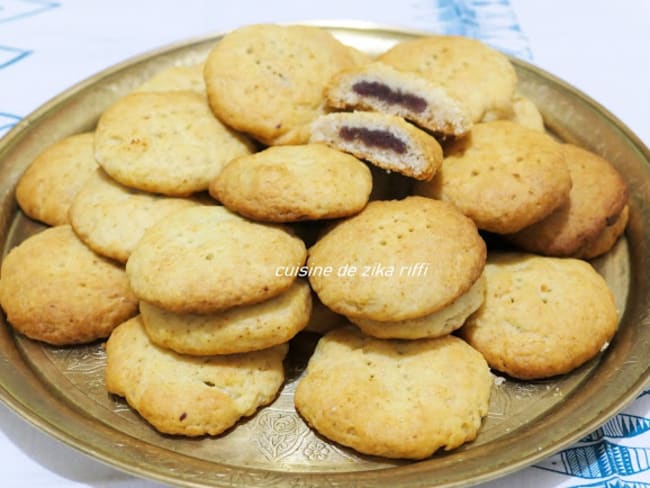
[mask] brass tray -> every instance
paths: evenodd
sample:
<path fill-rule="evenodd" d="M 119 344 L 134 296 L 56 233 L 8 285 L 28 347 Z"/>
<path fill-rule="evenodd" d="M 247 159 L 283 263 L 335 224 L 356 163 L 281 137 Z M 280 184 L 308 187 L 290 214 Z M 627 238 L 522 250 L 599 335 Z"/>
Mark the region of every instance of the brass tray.
<path fill-rule="evenodd" d="M 315 435 L 295 413 L 291 394 L 316 338 L 305 333 L 293 341 L 287 367 L 287 381 L 276 402 L 217 438 L 188 439 L 159 435 L 121 401 L 106 394 L 103 382 L 104 351 L 101 344 L 55 349 L 14 334 L 9 326 L 0 325 L 0 398 L 17 413 L 42 430 L 97 459 L 138 476 L 182 486 L 203 487 L 298 487 L 337 486 L 370 487 L 461 486 L 497 478 L 548 456 L 598 427 L 638 394 L 650 378 L 650 228 L 650 153 L 637 138 L 599 104 L 560 80 L 525 62 L 514 60 L 522 90 L 541 107 L 549 130 L 562 140 L 574 142 L 605 156 L 623 172 L 629 185 L 631 217 L 626 237 L 605 257 L 594 262 L 614 290 L 622 316 L 621 327 L 611 345 L 599 357 L 567 376 L 542 382 L 507 382 L 494 386 L 489 415 L 477 440 L 449 453 L 438 453 L 428 460 L 412 463 L 362 456 Z M 219 37 L 213 36 L 168 47 L 115 66 L 69 89 L 21 121 L 0 143 L 0 228 L 5 252 L 39 227 L 17 210 L 13 190 L 19 176 L 40 150 L 65 136 L 92 129 L 103 109 L 162 67 L 200 61 Z M 316 22 L 347 43 L 373 54 L 421 33 L 394 30 L 366 24 Z"/>

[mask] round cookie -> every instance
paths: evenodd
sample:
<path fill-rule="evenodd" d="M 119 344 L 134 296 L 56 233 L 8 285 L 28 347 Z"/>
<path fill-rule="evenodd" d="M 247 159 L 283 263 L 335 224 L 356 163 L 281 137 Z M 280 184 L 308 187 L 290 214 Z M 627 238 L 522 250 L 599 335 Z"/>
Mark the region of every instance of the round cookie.
<path fill-rule="evenodd" d="M 105 374 L 107 392 L 125 397 L 129 405 L 156 429 L 165 434 L 192 436 L 217 435 L 234 425 L 240 418 L 252 415 L 259 407 L 271 403 L 275 398 L 284 380 L 283 360 L 289 347 L 285 344 L 268 349 L 245 354 L 203 357 L 181 355 L 158 347 L 151 343 L 144 330 L 140 315 L 116 327 L 106 345 L 107 360 Z"/>
<path fill-rule="evenodd" d="M 90 178 L 78 193 L 70 209 L 70 220 L 74 231 L 82 241 L 97 253 L 124 263 L 146 229 L 175 211 L 199 204 L 194 200 L 165 197 L 128 188 L 121 185 L 108 177 L 102 170 L 97 170 L 97 177 Z"/>
<path fill-rule="evenodd" d="M 94 137 L 93 133 L 84 133 L 67 137 L 49 147 L 36 157 L 19 180 L 16 187 L 16 198 L 23 211 L 30 217 L 52 226 L 68 224 L 68 210 L 77 192 L 85 182 L 95 171 L 97 167 L 93 153 L 93 145 Z"/>
<path fill-rule="evenodd" d="M 31 338 L 56 345 L 63 345 L 85 343 L 108 336 L 117 325 L 137 313 L 137 301 L 130 289 L 125 272 L 120 266 L 93 253 L 77 238 L 69 225 L 64 225 L 47 229 L 27 239 L 11 250 L 2 263 L 0 285 L 0 302 L 12 326 L 19 332 Z"/>
<path fill-rule="evenodd" d="M 111 177 L 124 185 L 146 191 L 174 196 L 184 196 L 207 189 L 209 184 L 229 161 L 236 157 L 250 153 L 254 150 L 250 142 L 224 125 L 213 116 L 204 98 L 193 92 L 181 91 L 132 93 L 119 100 L 101 115 L 95 134 L 95 156 L 98 163 Z"/>
<path fill-rule="evenodd" d="M 435 338 L 449 334 L 463 325 L 468 317 L 480 307 L 484 300 L 485 292 L 485 279 L 482 275 L 467 292 L 459 297 L 452 303 L 446 307 L 436 312 L 419 318 L 395 322 L 382 322 L 370 319 L 349 317 L 349 320 L 359 327 L 364 334 L 383 339 L 407 339 L 411 340 L 425 338 Z"/>
<path fill-rule="evenodd" d="M 422 317 L 442 309 L 467 292 L 481 274 L 485 262 L 486 248 L 473 223 L 448 203 L 414 196 L 398 201 L 371 201 L 362 212 L 340 223 L 326 233 L 309 251 L 310 283 L 322 302 L 334 311 L 345 316 L 365 318 L 381 321 L 398 321 Z"/>
<path fill-rule="evenodd" d="M 517 91 L 513 97 L 512 105 L 512 109 L 505 113 L 501 113 L 494 111 L 486 112 L 480 122 L 489 122 L 502 119 L 509 120 L 519 125 L 545 133 L 545 128 L 543 118 L 537 106 L 531 100 Z"/>
<path fill-rule="evenodd" d="M 485 269 L 487 288 L 485 302 L 460 330 L 461 336 L 482 353 L 492 368 L 519 379 L 539 379 L 567 373 L 597 355 L 611 339 L 617 328 L 617 311 L 613 296 L 604 279 L 586 262 L 569 258 L 551 258 L 525 254 L 505 253 L 490 256 Z"/>
<path fill-rule="evenodd" d="M 358 57 L 349 47 L 342 44 L 326 31 L 314 27 L 302 26 L 252 25 L 237 29 L 224 36 L 215 46 L 208 56 L 204 73 L 209 102 L 214 113 L 229 126 L 249 134 L 266 144 L 298 144 L 306 142 L 309 136 L 309 123 L 324 110 L 323 90 L 333 75 L 356 64 Z"/>
<path fill-rule="evenodd" d="M 282 271 L 300 267 L 304 263 L 306 252 L 303 242 L 282 228 L 249 222 L 220 206 L 199 206 L 178 211 L 147 229 L 129 257 L 126 267 L 132 289 L 139 299 L 176 313 L 209 313 L 221 311 L 231 307 L 262 302 L 288 289 L 295 279 L 295 275 Z"/>
<path fill-rule="evenodd" d="M 442 163 L 442 149 L 438 142 L 429 134 L 406 122 L 402 117 L 374 112 L 357 112 L 332 113 L 321 116 L 312 123 L 310 141 L 322 143 L 366 160 L 378 167 L 420 180 L 430 180 Z"/>
<path fill-rule="evenodd" d="M 287 222 L 344 217 L 358 213 L 366 204 L 372 188 L 372 179 L 370 171 L 366 165 L 354 157 L 320 144 L 272 147 L 252 155 L 238 158 L 228 164 L 210 186 L 210 194 L 230 209 L 251 219 L 276 222 Z"/>
<path fill-rule="evenodd" d="M 457 36 L 429 36 L 399 43 L 380 56 L 377 60 L 403 71 L 414 72 L 427 79 L 445 87 L 450 95 L 463 103 L 469 111 L 471 120 L 475 122 L 480 121 L 486 111 L 509 112 L 517 81 L 515 70 L 505 55 L 489 47 L 478 40 Z"/>
<path fill-rule="evenodd" d="M 297 386 L 294 398 L 296 408 L 309 424 L 325 437 L 363 453 L 393 458 L 424 459 L 439 449 L 450 450 L 476 438 L 482 419 L 487 413 L 493 378 L 483 357 L 463 341 L 452 336 L 414 341 L 393 341 L 370 338 L 351 328 L 342 328 L 331 332 L 319 341 L 315 352 L 309 361 L 306 373 Z"/>
<path fill-rule="evenodd" d="M 580 257 L 584 259 L 591 259 L 601 255 L 609 251 L 616 243 L 621 235 L 623 235 L 629 219 L 629 207 L 626 205 L 614 223 L 605 228 L 597 237 L 583 248 Z"/>
<path fill-rule="evenodd" d="M 508 236 L 509 240 L 526 251 L 553 256 L 586 257 L 584 251 L 607 228 L 616 222 L 627 202 L 628 196 L 626 183 L 618 172 L 609 162 L 595 154 L 571 144 L 564 144 L 562 147 L 573 184 L 568 201 L 546 218 L 514 234 Z M 609 239 L 613 245 L 619 235 L 614 235 L 614 239 Z"/>
<path fill-rule="evenodd" d="M 264 349 L 287 342 L 306 326 L 311 313 L 311 290 L 306 281 L 296 280 L 287 291 L 260 303 L 233 308 L 216 314 L 199 315 L 191 314 L 177 314 L 169 312 L 144 302 L 140 302 L 140 311 L 145 329 L 151 341 L 158 346 L 183 354 L 196 355 L 215 355 L 241 353 Z"/>
<path fill-rule="evenodd" d="M 179 91 L 190 91 L 198 94 L 205 98 L 207 96 L 203 76 L 204 63 L 187 66 L 173 66 L 160 71 L 140 85 L 134 92 L 156 92 Z"/>
<path fill-rule="evenodd" d="M 475 222 L 478 228 L 500 234 L 516 232 L 543 219 L 568 200 L 572 182 L 565 160 L 562 145 L 555 142 L 550 136 L 521 126 L 509 121 L 496 121 L 474 125 L 468 136 L 453 142 L 447 148 L 446 156 L 441 167 L 431 181 L 417 183 L 414 191 L 418 194 L 449 201 Z"/>

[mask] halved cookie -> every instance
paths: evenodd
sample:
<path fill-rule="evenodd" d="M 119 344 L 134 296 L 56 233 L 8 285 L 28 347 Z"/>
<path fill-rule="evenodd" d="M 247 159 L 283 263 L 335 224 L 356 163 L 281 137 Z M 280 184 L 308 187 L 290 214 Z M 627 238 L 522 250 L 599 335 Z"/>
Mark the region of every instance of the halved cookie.
<path fill-rule="evenodd" d="M 310 142 L 321 142 L 335 148 L 352 154 L 359 158 L 364 159 L 381 168 L 403 174 L 419 180 L 428 180 L 432 178 L 442 162 L 442 150 L 439 144 L 432 136 L 404 121 L 401 117 L 373 112 L 353 112 L 349 113 L 332 113 L 320 117 L 312 123 Z"/>
<path fill-rule="evenodd" d="M 468 131 L 472 124 L 467 109 L 463 106 L 462 101 L 451 96 L 443 86 L 432 82 L 414 73 L 401 71 L 382 63 L 373 63 L 343 71 L 334 77 L 327 86 L 326 95 L 329 106 L 341 109 L 349 109 L 372 110 L 402 117 L 425 129 L 445 135 L 461 135 Z"/>

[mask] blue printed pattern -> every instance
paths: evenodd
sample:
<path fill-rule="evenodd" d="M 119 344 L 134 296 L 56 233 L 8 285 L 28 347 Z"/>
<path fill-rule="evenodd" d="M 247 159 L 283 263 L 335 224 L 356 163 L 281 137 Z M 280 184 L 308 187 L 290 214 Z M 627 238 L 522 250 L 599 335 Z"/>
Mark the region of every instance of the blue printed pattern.
<path fill-rule="evenodd" d="M 496 48 L 516 57 L 530 60 L 532 56 L 527 39 L 521 30 L 509 0 L 433 0 L 433 7 L 431 0 L 415 2 L 413 7 L 421 12 L 419 20 L 428 30 L 432 30 L 442 34 L 453 35 L 461 35 L 480 39 Z"/>
<path fill-rule="evenodd" d="M 58 7 L 58 3 L 42 0 L 0 0 L 0 23 L 14 20 L 38 14 L 45 11 Z"/>
<path fill-rule="evenodd" d="M 0 69 L 7 67 L 21 60 L 30 54 L 31 54 L 31 51 L 7 46 L 0 46 Z"/>
<path fill-rule="evenodd" d="M 572 488 L 650 488 L 650 484 L 642 482 L 626 481 L 618 477 L 613 477 L 608 479 L 599 481 L 595 483 L 579 485 L 576 485 Z"/>
<path fill-rule="evenodd" d="M 17 124 L 21 117 L 13 114 L 5 113 L 0 112 L 0 137 L 10 130 L 13 126 Z"/>

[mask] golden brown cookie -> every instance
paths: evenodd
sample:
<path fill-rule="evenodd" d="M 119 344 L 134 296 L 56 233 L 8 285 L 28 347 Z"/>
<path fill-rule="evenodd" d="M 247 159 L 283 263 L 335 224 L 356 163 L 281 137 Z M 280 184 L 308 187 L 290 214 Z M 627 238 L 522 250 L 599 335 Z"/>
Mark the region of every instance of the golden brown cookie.
<path fill-rule="evenodd" d="M 116 327 L 106 345 L 107 360 L 105 378 L 108 392 L 125 397 L 130 406 L 157 430 L 166 434 L 191 436 L 218 435 L 232 426 L 241 418 L 252 415 L 258 408 L 273 401 L 284 380 L 283 361 L 289 347 L 284 344 L 269 349 L 244 354 L 202 357 L 181 355 L 155 346 L 145 333 L 140 315 Z"/>
<path fill-rule="evenodd" d="M 402 71 L 414 72 L 431 81 L 443 85 L 452 97 L 462 101 L 469 111 L 471 120 L 475 122 L 480 121 L 486 111 L 509 112 L 517 81 L 515 70 L 505 55 L 489 47 L 478 40 L 457 36 L 430 36 L 398 43 L 377 59 Z"/>
<path fill-rule="evenodd" d="M 365 318 L 358 318 L 350 317 L 349 320 L 359 327 L 364 334 L 383 339 L 409 339 L 434 338 L 447 335 L 461 327 L 469 316 L 479 308 L 484 301 L 485 291 L 485 277 L 480 277 L 468 291 L 454 300 L 451 304 L 442 309 L 425 316 L 418 318 L 394 322 L 383 322 Z"/>
<path fill-rule="evenodd" d="M 568 200 L 571 187 L 571 178 L 566 164 L 562 145 L 555 142 L 550 136 L 521 126 L 509 121 L 496 121 L 475 125 L 467 136 L 452 143 L 446 148 L 446 156 L 440 169 L 432 181 L 415 184 L 415 193 L 448 201 L 473 220 L 479 228 L 500 234 L 516 232 L 543 219 Z"/>
<path fill-rule="evenodd" d="M 68 223 L 68 210 L 77 192 L 85 182 L 95 171 L 97 167 L 93 154 L 93 147 L 94 135 L 90 132 L 67 137 L 49 147 L 36 157 L 21 177 L 16 187 L 16 198 L 23 211 L 30 217 L 50 225 L 62 225 Z"/>
<path fill-rule="evenodd" d="M 395 341 L 370 338 L 351 328 L 342 328 L 331 332 L 321 339 L 296 390 L 294 398 L 297 410 L 314 429 L 327 438 L 366 454 L 395 458 L 424 459 L 442 447 L 448 451 L 476 438 L 483 417 L 487 414 L 493 378 L 483 357 L 463 341 L 452 336 L 414 341 Z"/>
<path fill-rule="evenodd" d="M 416 196 L 397 201 L 377 201 L 369 203 L 361 213 L 341 222 L 324 235 L 309 251 L 310 283 L 322 302 L 337 313 L 351 317 L 367 318 L 386 322 L 419 318 L 442 309 L 467 292 L 481 274 L 485 262 L 486 248 L 473 223 L 448 203 Z"/>
<path fill-rule="evenodd" d="M 171 92 L 150 92 L 132 93 L 119 100 L 100 116 L 95 136 L 95 156 L 98 163 L 111 177 L 124 185 L 146 191 L 174 196 L 184 196 L 207 189 L 210 183 L 230 160 L 253 151 L 253 147 L 247 139 L 223 125 L 211 112 L 204 98 L 193 92 L 175 91 Z"/>
<path fill-rule="evenodd" d="M 140 310 L 147 335 L 154 344 L 178 353 L 202 356 L 241 353 L 264 349 L 287 342 L 305 327 L 310 316 L 311 308 L 311 290 L 306 281 L 296 280 L 287 291 L 260 303 L 238 307 L 214 314 L 177 314 L 169 312 L 144 302 L 140 302 Z"/>
<path fill-rule="evenodd" d="M 592 241 L 584 247 L 581 253 L 581 258 L 586 259 L 591 259 L 607 252 L 613 247 L 625 231 L 629 218 L 629 208 L 627 204 L 619 215 L 612 224 L 607 227 Z"/>
<path fill-rule="evenodd" d="M 290 222 L 304 220 L 315 220 L 344 217 L 358 213 L 366 204 L 372 188 L 371 172 L 366 165 L 354 157 L 321 144 L 308 145 L 271 147 L 255 154 L 238 158 L 228 164 L 210 186 L 210 194 L 230 209 L 246 217 L 256 220 L 276 222 Z"/>
<path fill-rule="evenodd" d="M 517 91 L 513 97 L 512 109 L 505 113 L 501 113 L 493 111 L 486 112 L 480 122 L 490 122 L 496 120 L 508 120 L 528 128 L 542 132 L 545 132 L 545 128 L 543 118 L 539 110 L 533 101 Z"/>
<path fill-rule="evenodd" d="M 526 251 L 552 256 L 594 257 L 585 255 L 584 250 L 590 246 L 602 232 L 616 222 L 627 202 L 628 195 L 626 183 L 618 172 L 609 162 L 595 154 L 571 144 L 564 144 L 562 147 L 573 184 L 568 201 L 546 218 L 508 237 L 510 241 Z M 609 239 L 613 245 L 618 236 L 616 234 L 613 239 Z"/>
<path fill-rule="evenodd" d="M 108 336 L 117 325 L 137 313 L 137 300 L 131 291 L 123 268 L 95 254 L 77 238 L 69 225 L 64 225 L 47 229 L 27 239 L 11 250 L 2 263 L 0 275 L 0 302 L 12 326 L 19 332 L 31 338 L 56 345 L 85 343 Z"/>
<path fill-rule="evenodd" d="M 79 238 L 94 251 L 102 255 L 125 263 L 131 252 L 142 236 L 144 230 L 175 211 L 197 205 L 197 202 L 189 199 L 171 198 L 143 192 L 125 187 L 111 179 L 99 168 L 98 175 L 89 179 L 78 193 L 70 209 L 70 219 L 73 229 Z"/>
<path fill-rule="evenodd" d="M 412 122 L 421 127 L 440 134 L 457 136 L 465 133 L 471 128 L 472 122 L 466 108 L 462 105 L 462 101 L 450 96 L 444 86 L 432 82 L 414 73 L 401 71 L 382 63 L 373 63 L 346 70 L 338 74 L 329 83 L 326 92 L 326 96 L 329 106 L 340 109 L 351 109 L 370 110 L 399 116 Z"/>
<path fill-rule="evenodd" d="M 204 63 L 187 66 L 174 66 L 164 69 L 148 79 L 134 91 L 137 92 L 156 92 L 179 91 L 189 91 L 197 93 L 203 97 L 207 96 L 203 77 Z"/>
<path fill-rule="evenodd" d="M 349 113 L 333 113 L 321 116 L 312 123 L 310 142 L 319 142 L 352 154 L 386 170 L 392 171 L 421 180 L 430 180 L 442 163 L 442 150 L 438 142 L 427 133 L 404 121 L 401 117 L 373 112 L 351 112 Z"/>
<path fill-rule="evenodd" d="M 139 299 L 173 312 L 182 313 L 209 313 L 221 311 L 231 307 L 262 302 L 288 289 L 297 276 L 290 271 L 300 267 L 305 260 L 306 252 L 303 242 L 282 228 L 249 222 L 220 206 L 199 206 L 178 211 L 147 229 L 130 256 L 126 267 L 132 289 Z"/>
<path fill-rule="evenodd" d="M 313 27 L 302 26 L 252 25 L 237 29 L 224 36 L 215 46 L 208 56 L 204 73 L 210 105 L 216 116 L 235 129 L 248 133 L 265 144 L 298 144 L 306 142 L 309 136 L 309 123 L 324 111 L 323 90 L 332 76 L 341 70 L 356 65 L 358 56 L 348 47 L 342 44 L 326 31 Z"/>
<path fill-rule="evenodd" d="M 605 281 L 588 263 L 577 259 L 541 257 L 527 254 L 507 253 L 491 255 L 486 266 L 487 290 L 485 302 L 460 331 L 462 337 L 483 354 L 492 368 L 519 379 L 539 379 L 567 373 L 595 356 L 607 345 L 617 329 L 618 318 L 614 298 Z"/>

